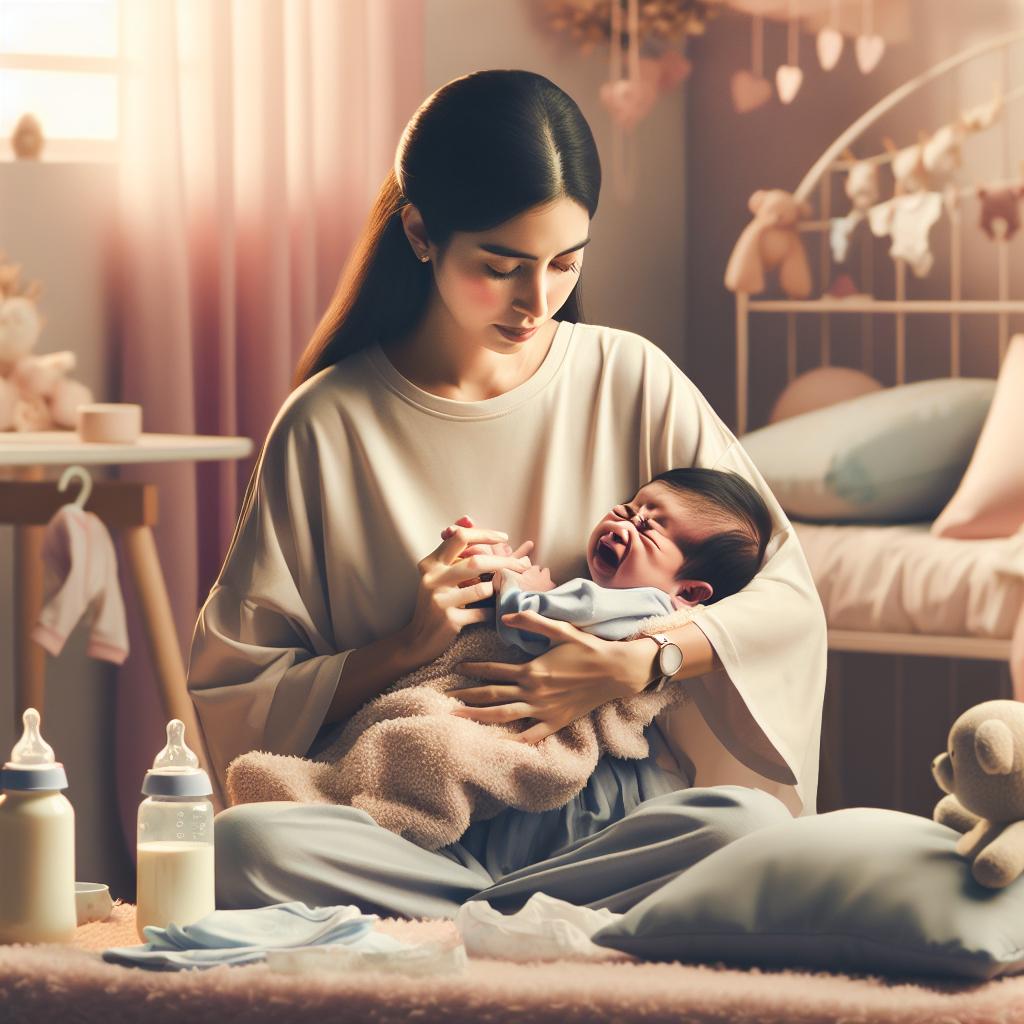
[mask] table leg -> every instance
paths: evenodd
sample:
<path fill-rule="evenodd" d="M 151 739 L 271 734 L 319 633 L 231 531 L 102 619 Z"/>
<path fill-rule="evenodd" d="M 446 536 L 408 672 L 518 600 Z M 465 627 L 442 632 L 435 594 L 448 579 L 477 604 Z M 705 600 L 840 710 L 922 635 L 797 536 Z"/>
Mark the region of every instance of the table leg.
<path fill-rule="evenodd" d="M 147 525 L 122 528 L 129 566 L 141 607 L 144 626 L 157 679 L 163 711 L 166 719 L 178 718 L 184 723 L 187 743 L 196 752 L 201 764 L 210 776 L 214 791 L 212 799 L 217 810 L 223 809 L 224 803 L 216 775 L 211 769 L 194 706 L 187 692 L 185 666 L 178 640 L 176 628 L 152 530 Z"/>
<path fill-rule="evenodd" d="M 43 729 L 45 734 L 45 716 L 44 712 L 46 651 L 31 639 L 30 633 L 36 622 L 43 605 L 43 576 L 42 549 L 45 526 L 19 526 L 14 527 L 15 596 L 14 649 L 15 736 L 21 736 L 23 711 L 29 707 L 35 707 L 43 718 Z M 44 469 L 40 466 L 16 467 L 15 480 L 38 481 L 44 479 Z"/>

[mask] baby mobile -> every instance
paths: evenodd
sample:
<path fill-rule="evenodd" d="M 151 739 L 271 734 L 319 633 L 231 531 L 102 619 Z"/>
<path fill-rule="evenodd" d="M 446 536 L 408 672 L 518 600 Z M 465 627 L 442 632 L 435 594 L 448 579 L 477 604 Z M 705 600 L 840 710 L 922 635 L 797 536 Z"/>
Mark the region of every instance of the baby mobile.
<path fill-rule="evenodd" d="M 852 238 L 865 224 L 874 237 L 890 239 L 889 256 L 900 266 L 906 266 L 918 279 L 929 275 L 934 262 L 929 240 L 930 231 L 944 211 L 957 226 L 961 200 L 974 197 L 979 202 L 979 228 L 998 244 L 1000 295 L 1008 293 L 1008 242 L 1021 227 L 1020 202 L 1024 195 L 1024 162 L 1017 178 L 1009 178 L 1008 133 L 1004 132 L 1004 178 L 963 187 L 952 180 L 963 163 L 963 147 L 969 136 L 995 126 L 1008 103 L 1024 95 L 1024 85 L 1007 94 L 994 82 L 991 99 L 961 111 L 956 118 L 933 131 L 921 130 L 915 143 L 902 147 L 885 137 L 883 152 L 858 158 L 848 149 L 834 166 L 839 173 L 845 172 L 844 192 L 851 205 L 847 213 L 824 222 L 833 264 L 840 270 L 847 261 Z M 765 271 L 777 269 L 780 288 L 790 299 L 806 299 L 812 291 L 810 272 L 799 231 L 812 212 L 785 190 L 761 191 L 751 196 L 750 207 L 754 216 L 734 246 L 726 269 L 725 284 L 730 290 L 758 294 L 765 289 Z M 824 294 L 834 299 L 860 296 L 850 273 L 843 268 Z M 884 199 L 881 170 L 887 166 L 892 177 L 892 194 Z"/>
<path fill-rule="evenodd" d="M 764 106 L 773 96 L 772 84 L 765 75 L 764 44 L 764 17 L 760 12 L 751 15 L 751 67 L 738 70 L 732 75 L 730 83 L 733 107 L 739 114 L 745 114 Z M 781 103 L 788 105 L 795 99 L 803 83 L 804 77 L 799 58 L 800 0 L 787 0 L 786 62 L 777 67 L 775 74 L 775 91 Z M 861 30 L 854 43 L 854 55 L 859 69 L 865 75 L 871 73 L 881 61 L 885 48 L 884 39 L 874 31 L 874 0 L 858 0 L 861 5 Z M 831 0 L 829 24 L 820 29 L 816 38 L 817 57 L 823 70 L 830 71 L 836 68 L 844 48 L 844 37 L 840 30 L 840 0 Z"/>
<path fill-rule="evenodd" d="M 609 78 L 600 89 L 600 100 L 613 123 L 611 187 L 619 200 L 627 204 L 635 198 L 636 161 L 633 134 L 636 126 L 650 114 L 660 96 L 681 85 L 691 73 L 692 65 L 685 55 L 687 37 L 704 33 L 707 21 L 717 13 L 711 3 L 704 0 L 544 0 L 547 28 L 567 34 L 585 56 L 607 41 L 609 48 Z"/>

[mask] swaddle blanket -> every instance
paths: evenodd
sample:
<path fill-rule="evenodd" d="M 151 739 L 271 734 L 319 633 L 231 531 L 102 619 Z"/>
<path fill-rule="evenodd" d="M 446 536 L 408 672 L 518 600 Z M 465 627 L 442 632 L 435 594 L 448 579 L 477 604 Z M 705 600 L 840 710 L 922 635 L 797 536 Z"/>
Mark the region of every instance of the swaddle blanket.
<path fill-rule="evenodd" d="M 650 753 L 644 730 L 662 709 L 686 699 L 682 683 L 667 684 L 660 693 L 646 693 L 610 701 L 536 744 L 511 742 L 509 737 L 530 727 L 531 719 L 504 724 L 483 724 L 449 714 L 461 702 L 441 691 L 479 686 L 481 681 L 454 671 L 460 661 L 526 662 L 534 656 L 503 641 L 493 625 L 477 624 L 466 627 L 439 657 L 400 679 L 354 714 L 334 741 L 311 758 L 252 751 L 234 758 L 225 772 L 230 804 L 277 800 L 346 804 L 366 811 L 378 824 L 431 851 L 457 841 L 472 821 L 490 819 L 507 807 L 537 812 L 563 806 L 584 787 L 603 752 L 619 758 L 641 759 Z M 639 621 L 632 639 L 673 628 L 693 619 L 694 607 Z"/>

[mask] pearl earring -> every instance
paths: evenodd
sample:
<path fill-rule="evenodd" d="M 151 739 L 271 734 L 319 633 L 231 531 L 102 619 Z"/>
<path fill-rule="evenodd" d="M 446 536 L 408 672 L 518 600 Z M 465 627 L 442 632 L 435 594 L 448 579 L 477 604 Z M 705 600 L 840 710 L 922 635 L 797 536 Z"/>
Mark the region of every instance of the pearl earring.
<path fill-rule="evenodd" d="M 429 255 L 422 255 L 420 258 L 421 262 L 424 262 L 429 261 Z"/>

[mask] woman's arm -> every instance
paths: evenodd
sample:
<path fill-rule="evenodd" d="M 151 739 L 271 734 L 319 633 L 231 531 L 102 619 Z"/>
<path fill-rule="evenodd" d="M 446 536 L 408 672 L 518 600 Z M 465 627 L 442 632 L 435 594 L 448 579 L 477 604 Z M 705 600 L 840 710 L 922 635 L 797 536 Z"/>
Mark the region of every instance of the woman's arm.
<path fill-rule="evenodd" d="M 391 635 L 383 637 L 364 647 L 350 651 L 342 669 L 338 685 L 325 717 L 324 724 L 338 722 L 349 718 L 364 704 L 378 695 L 399 678 L 418 667 L 403 629 Z"/>
<path fill-rule="evenodd" d="M 664 631 L 663 634 L 678 645 L 683 655 L 683 665 L 668 681 L 680 681 L 720 669 L 723 665 L 706 636 L 693 621 Z M 657 657 L 659 650 L 657 643 L 648 637 L 642 637 L 638 639 L 618 642 L 620 666 L 618 677 L 624 680 L 625 696 L 641 692 L 657 675 Z"/>

